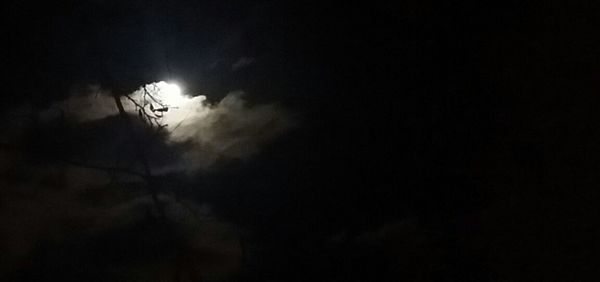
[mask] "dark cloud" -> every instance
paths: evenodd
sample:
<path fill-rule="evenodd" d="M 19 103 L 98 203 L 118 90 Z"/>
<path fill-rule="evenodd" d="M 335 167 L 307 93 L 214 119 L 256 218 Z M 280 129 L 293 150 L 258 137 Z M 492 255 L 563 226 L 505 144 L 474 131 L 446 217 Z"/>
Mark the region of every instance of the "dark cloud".
<path fill-rule="evenodd" d="M 21 153 L 3 150 L 0 155 L 3 162 L 0 172 L 1 176 L 0 228 L 1 232 L 0 248 L 3 253 L 0 269 L 2 279 L 37 279 L 41 277 L 66 278 L 77 273 L 83 268 L 95 268 L 108 274 L 114 268 L 120 269 L 120 275 L 134 275 L 144 268 L 144 281 L 163 281 L 157 277 L 172 276 L 182 268 L 181 273 L 202 273 L 206 275 L 228 275 L 238 270 L 242 252 L 238 233 L 233 226 L 215 217 L 210 211 L 195 203 L 166 195 L 159 197 L 165 208 L 165 224 L 170 227 L 168 234 L 163 234 L 149 218 L 156 218 L 156 207 L 150 196 L 135 182 L 120 181 L 116 184 L 105 171 L 57 163 L 37 164 L 35 160 Z M 141 257 L 136 248 L 151 250 L 155 257 Z M 94 256 L 101 256 L 105 262 L 99 263 L 89 259 Z M 64 268 L 73 263 L 78 263 L 81 269 Z M 127 258 L 127 262 L 120 262 L 122 258 Z"/>

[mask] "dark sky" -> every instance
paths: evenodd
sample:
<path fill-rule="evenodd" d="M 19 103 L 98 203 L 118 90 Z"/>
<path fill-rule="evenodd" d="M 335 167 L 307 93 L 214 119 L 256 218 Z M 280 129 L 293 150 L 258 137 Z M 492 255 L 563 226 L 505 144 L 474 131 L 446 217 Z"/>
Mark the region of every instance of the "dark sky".
<path fill-rule="evenodd" d="M 28 281 L 155 281 L 145 277 L 155 268 L 168 277 L 170 263 L 191 248 L 198 258 L 183 258 L 200 267 L 181 281 L 206 281 L 592 281 L 598 231 L 598 173 L 600 45 L 597 4 L 580 3 L 504 1 L 500 3 L 438 3 L 406 0 L 399 4 L 256 1 L 95 1 L 10 2 L 3 4 L 4 68 L 7 74 L 5 124 L 0 210 L 0 253 L 11 253 L 0 260 L 1 280 Z M 188 246 L 177 223 L 135 207 L 114 209 L 113 205 L 132 206 L 151 191 L 136 184 L 116 184 L 101 172 L 93 192 L 73 194 L 69 187 L 89 186 L 91 177 L 65 169 L 64 158 L 95 160 L 123 149 L 134 163 L 135 139 L 159 153 L 188 154 L 186 147 L 171 148 L 163 135 L 149 140 L 141 129 L 130 134 L 116 117 L 82 124 L 33 123 L 12 139 L 13 130 L 57 102 L 92 84 L 119 94 L 128 94 L 147 82 L 177 80 L 187 92 L 205 95 L 215 103 L 232 91 L 243 90 L 248 106 L 275 103 L 286 110 L 295 124 L 247 159 L 224 161 L 214 169 L 156 177 L 157 190 L 166 197 L 183 198 L 228 228 L 201 224 L 195 236 L 211 238 L 198 250 Z M 105 212 L 88 212 L 90 206 L 106 208 L 126 223 L 95 229 Z M 232 243 L 241 255 L 229 255 Z M 179 212 L 181 219 L 194 216 Z"/>

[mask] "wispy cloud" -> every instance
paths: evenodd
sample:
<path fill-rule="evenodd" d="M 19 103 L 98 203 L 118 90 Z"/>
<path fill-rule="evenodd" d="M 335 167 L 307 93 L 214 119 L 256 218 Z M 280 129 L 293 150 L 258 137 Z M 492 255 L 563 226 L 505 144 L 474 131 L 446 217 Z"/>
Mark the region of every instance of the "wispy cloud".
<path fill-rule="evenodd" d="M 233 63 L 231 69 L 233 70 L 231 71 L 236 71 L 248 66 L 253 65 L 251 64 L 255 63 L 255 59 L 251 57 L 242 57 L 237 60 L 237 61 Z"/>

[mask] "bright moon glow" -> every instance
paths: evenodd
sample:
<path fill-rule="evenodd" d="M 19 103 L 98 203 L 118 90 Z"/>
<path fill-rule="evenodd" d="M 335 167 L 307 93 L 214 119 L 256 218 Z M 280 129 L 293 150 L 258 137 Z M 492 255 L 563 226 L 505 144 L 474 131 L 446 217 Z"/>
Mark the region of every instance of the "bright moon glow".
<path fill-rule="evenodd" d="M 210 111 L 210 107 L 205 101 L 207 96 L 201 95 L 190 95 L 184 92 L 177 84 L 161 81 L 147 84 L 142 87 L 128 96 L 133 102 L 127 104 L 130 108 L 127 110 L 136 114 L 141 106 L 147 114 L 153 115 L 156 119 L 157 117 L 162 125 L 172 125 L 173 130 L 178 127 L 177 124 L 179 124 L 188 118 L 195 119 L 207 115 Z M 171 130 L 171 127 L 166 128 Z"/>
<path fill-rule="evenodd" d="M 180 87 L 176 84 L 171 83 L 167 83 L 163 81 L 156 83 L 157 87 L 159 88 L 159 92 L 160 98 L 167 106 L 176 106 L 186 98 L 182 96 Z"/>

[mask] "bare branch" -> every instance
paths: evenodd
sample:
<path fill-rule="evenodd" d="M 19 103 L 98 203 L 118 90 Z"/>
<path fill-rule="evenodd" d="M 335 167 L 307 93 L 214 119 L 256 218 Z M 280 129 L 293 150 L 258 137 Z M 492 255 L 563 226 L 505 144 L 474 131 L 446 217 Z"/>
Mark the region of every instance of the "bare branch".
<path fill-rule="evenodd" d="M 162 115 L 157 115 L 153 110 L 150 114 L 146 109 L 146 107 L 140 104 L 134 99 L 127 95 L 122 95 L 135 105 L 138 110 L 138 113 L 142 116 L 146 118 L 148 123 L 153 127 L 155 124 L 159 129 L 163 127 L 164 127 L 159 121 L 162 117 Z"/>

